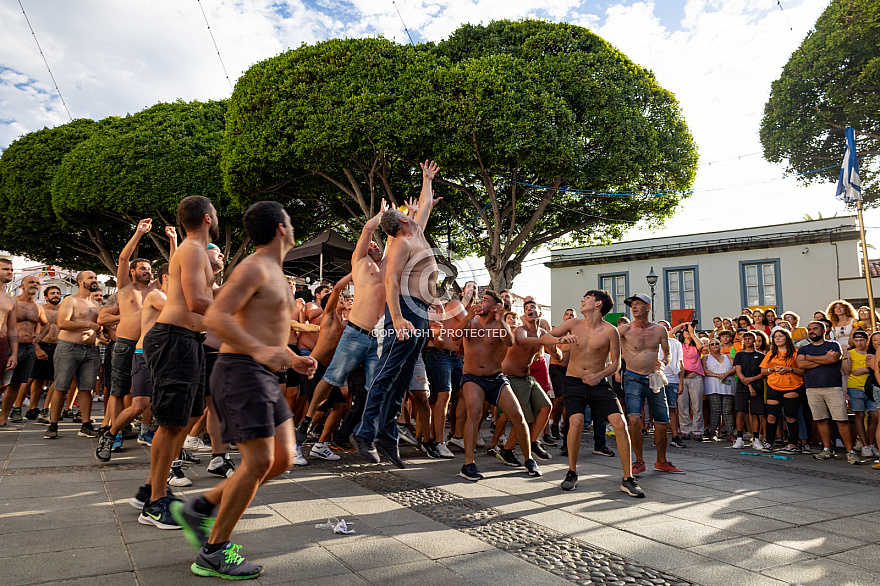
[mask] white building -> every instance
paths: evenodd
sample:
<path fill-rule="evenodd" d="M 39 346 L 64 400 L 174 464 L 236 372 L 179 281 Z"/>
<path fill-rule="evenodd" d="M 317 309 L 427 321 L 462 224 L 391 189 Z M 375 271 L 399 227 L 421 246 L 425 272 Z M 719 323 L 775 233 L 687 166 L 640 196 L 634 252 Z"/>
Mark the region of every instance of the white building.
<path fill-rule="evenodd" d="M 744 307 L 775 306 L 778 314 L 790 309 L 808 321 L 816 310 L 824 310 L 831 301 L 841 298 L 849 300 L 857 307 L 867 303 L 865 282 L 860 268 L 858 223 L 855 215 L 762 227 L 624 242 L 603 246 L 558 249 L 552 251 L 550 261 L 552 306 L 559 309 L 572 308 L 579 313 L 580 301 L 586 291 L 595 288 L 609 290 L 615 302 L 614 312 L 628 312 L 622 301 L 635 292 L 651 293 L 646 277 L 652 269 L 657 276 L 653 307 L 656 319 L 669 319 L 673 309 L 692 309 L 703 327 L 710 327 L 713 316 L 737 316 Z M 880 293 L 879 275 L 872 282 L 875 294 Z"/>

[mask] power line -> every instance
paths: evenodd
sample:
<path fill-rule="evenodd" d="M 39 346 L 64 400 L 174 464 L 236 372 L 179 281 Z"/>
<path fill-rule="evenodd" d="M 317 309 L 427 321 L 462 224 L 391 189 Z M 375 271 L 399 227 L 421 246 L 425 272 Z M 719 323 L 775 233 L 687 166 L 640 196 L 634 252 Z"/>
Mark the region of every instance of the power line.
<path fill-rule="evenodd" d="M 202 5 L 201 0 L 197 0 L 198 3 L 213 43 L 219 60 L 230 89 L 234 89 L 224 63 L 209 23 L 206 14 Z"/>
<path fill-rule="evenodd" d="M 23 14 L 37 46 L 40 54 L 43 59 L 56 90 L 67 113 L 71 121 L 74 120 L 63 97 L 46 58 L 23 6 L 21 0 L 18 1 Z"/>
<path fill-rule="evenodd" d="M 395 1 L 396 0 L 392 0 L 392 4 L 393 4 L 398 14 L 405 31 L 409 39 L 412 46 L 415 46 L 414 42 L 406 25 L 403 19 L 400 11 Z"/>

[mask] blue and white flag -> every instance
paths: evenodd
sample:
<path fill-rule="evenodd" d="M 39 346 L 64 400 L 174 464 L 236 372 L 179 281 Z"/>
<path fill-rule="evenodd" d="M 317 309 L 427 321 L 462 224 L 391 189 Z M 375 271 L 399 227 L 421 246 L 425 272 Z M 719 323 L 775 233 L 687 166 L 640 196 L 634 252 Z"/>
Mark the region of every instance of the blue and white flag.
<path fill-rule="evenodd" d="M 854 137 L 854 131 L 852 127 L 846 127 L 845 131 L 846 143 L 846 148 L 836 191 L 836 197 L 847 203 L 851 203 L 862 200 L 862 197 Z"/>

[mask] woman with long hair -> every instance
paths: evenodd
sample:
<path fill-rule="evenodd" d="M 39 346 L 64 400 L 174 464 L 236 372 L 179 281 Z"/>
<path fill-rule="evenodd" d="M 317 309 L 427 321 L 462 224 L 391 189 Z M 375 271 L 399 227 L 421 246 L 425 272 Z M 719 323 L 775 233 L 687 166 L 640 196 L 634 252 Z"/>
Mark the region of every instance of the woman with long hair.
<path fill-rule="evenodd" d="M 683 439 L 693 439 L 697 441 L 702 441 L 702 414 L 703 392 L 703 377 L 705 373 L 702 366 L 701 357 L 702 344 L 690 323 L 678 333 L 678 339 L 682 344 L 683 376 L 683 392 L 678 395 L 678 408 L 679 426 Z M 693 408 L 693 416 L 689 413 Z"/>
<path fill-rule="evenodd" d="M 851 334 L 853 330 L 857 315 L 854 307 L 847 301 L 840 299 L 830 303 L 825 312 L 832 325 L 832 338 L 841 345 L 842 350 L 846 350 L 852 346 Z"/>
<path fill-rule="evenodd" d="M 856 328 L 871 333 L 875 327 L 872 324 L 870 307 L 862 306 L 858 308 L 858 319 L 853 326 Z M 874 316 L 874 324 L 880 325 L 880 316 L 875 311 Z"/>
<path fill-rule="evenodd" d="M 782 450 L 787 453 L 800 453 L 801 449 L 793 442 L 798 442 L 799 430 L 797 419 L 798 409 L 801 403 L 800 396 L 804 391 L 803 370 L 796 367 L 796 352 L 790 333 L 781 327 L 773 331 L 771 339 L 771 347 L 761 364 L 762 372 L 767 378 L 768 387 L 767 394 L 767 419 L 765 447 L 762 451 L 767 452 L 773 451 L 773 443 L 775 439 L 778 419 L 783 412 L 787 423 L 789 434 L 789 444 Z"/>
<path fill-rule="evenodd" d="M 771 327 L 771 329 L 777 325 L 776 321 L 778 317 L 775 311 L 771 308 L 764 311 L 764 315 L 765 323 Z"/>
<path fill-rule="evenodd" d="M 756 308 L 753 312 L 752 316 L 754 321 L 753 329 L 764 332 L 765 334 L 769 336 L 772 328 L 768 323 L 765 318 L 765 314 L 760 308 Z"/>

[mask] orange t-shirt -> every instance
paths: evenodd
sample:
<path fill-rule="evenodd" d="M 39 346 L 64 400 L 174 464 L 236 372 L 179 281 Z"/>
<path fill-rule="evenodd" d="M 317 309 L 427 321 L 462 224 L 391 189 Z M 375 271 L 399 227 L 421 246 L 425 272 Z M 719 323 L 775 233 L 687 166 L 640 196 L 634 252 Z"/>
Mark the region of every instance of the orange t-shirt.
<path fill-rule="evenodd" d="M 791 391 L 800 388 L 804 383 L 803 376 L 793 373 L 782 373 L 770 372 L 766 379 L 769 386 L 773 389 L 779 391 Z M 776 357 L 772 357 L 772 353 L 768 351 L 760 365 L 761 368 L 783 367 L 796 368 L 796 356 L 788 357 L 785 352 L 780 352 Z"/>

